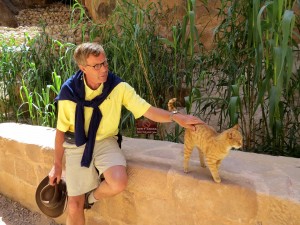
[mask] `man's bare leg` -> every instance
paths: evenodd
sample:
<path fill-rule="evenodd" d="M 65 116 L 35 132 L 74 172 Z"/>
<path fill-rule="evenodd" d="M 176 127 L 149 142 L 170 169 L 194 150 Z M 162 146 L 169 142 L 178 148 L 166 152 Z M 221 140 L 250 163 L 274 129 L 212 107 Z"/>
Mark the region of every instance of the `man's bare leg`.
<path fill-rule="evenodd" d="M 68 199 L 68 207 L 67 220 L 66 224 L 69 225 L 83 225 L 85 224 L 84 209 L 84 202 L 85 198 L 84 195 L 79 195 L 81 196 L 69 196 Z"/>
<path fill-rule="evenodd" d="M 94 198 L 98 200 L 102 198 L 113 196 L 121 192 L 126 188 L 128 179 L 127 175 L 126 168 L 125 166 L 113 166 L 106 170 L 103 174 L 105 179 L 104 181 L 100 183 L 99 187 L 93 192 L 94 196 Z"/>

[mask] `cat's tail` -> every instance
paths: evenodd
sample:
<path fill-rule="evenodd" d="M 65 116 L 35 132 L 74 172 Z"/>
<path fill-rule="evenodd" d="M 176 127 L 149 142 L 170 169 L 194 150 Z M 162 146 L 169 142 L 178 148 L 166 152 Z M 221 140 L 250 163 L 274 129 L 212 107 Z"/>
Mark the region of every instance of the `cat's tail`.
<path fill-rule="evenodd" d="M 169 100 L 168 103 L 168 111 L 171 111 L 169 112 L 177 110 L 175 106 L 174 107 L 174 103 L 175 103 L 177 99 L 175 98 L 173 98 Z"/>

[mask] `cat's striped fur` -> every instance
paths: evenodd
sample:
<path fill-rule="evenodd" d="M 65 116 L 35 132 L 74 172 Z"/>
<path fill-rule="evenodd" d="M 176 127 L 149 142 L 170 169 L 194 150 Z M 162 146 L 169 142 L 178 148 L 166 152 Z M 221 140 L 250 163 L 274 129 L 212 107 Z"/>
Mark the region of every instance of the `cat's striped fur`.
<path fill-rule="evenodd" d="M 221 179 L 218 171 L 222 161 L 229 153 L 232 148 L 238 149 L 242 147 L 243 138 L 240 132 L 238 130 L 240 126 L 236 125 L 232 128 L 226 130 L 221 133 L 216 132 L 213 127 L 206 124 L 200 124 L 195 126 L 197 131 L 195 131 L 188 129 L 185 130 L 184 141 L 184 172 L 188 173 L 189 167 L 189 163 L 190 157 L 194 147 L 198 149 L 201 167 L 205 167 L 204 157 L 206 159 L 206 163 L 210 171 L 215 182 L 220 183 Z M 168 108 L 171 112 L 175 108 L 173 104 L 177 100 L 173 98 L 168 103 Z"/>

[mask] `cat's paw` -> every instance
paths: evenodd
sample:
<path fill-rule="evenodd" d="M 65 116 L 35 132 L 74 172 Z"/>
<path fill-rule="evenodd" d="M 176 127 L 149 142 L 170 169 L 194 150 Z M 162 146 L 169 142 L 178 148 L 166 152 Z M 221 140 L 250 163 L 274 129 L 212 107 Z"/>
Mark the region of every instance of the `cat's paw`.
<path fill-rule="evenodd" d="M 188 168 L 184 168 L 184 173 L 188 173 L 189 172 Z"/>
<path fill-rule="evenodd" d="M 206 165 L 205 164 L 201 164 L 202 169 L 203 168 L 206 168 Z"/>

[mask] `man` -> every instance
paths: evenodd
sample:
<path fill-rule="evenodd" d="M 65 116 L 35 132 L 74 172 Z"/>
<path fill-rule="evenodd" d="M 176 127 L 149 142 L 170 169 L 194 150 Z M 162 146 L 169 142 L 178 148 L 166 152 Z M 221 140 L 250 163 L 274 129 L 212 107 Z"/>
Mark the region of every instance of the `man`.
<path fill-rule="evenodd" d="M 74 54 L 74 58 L 80 70 L 63 84 L 60 94 L 57 98 L 58 102 L 58 119 L 55 139 L 54 164 L 49 174 L 49 182 L 52 186 L 56 182 L 60 182 L 62 171 L 62 160 L 64 153 L 66 157 L 66 180 L 68 195 L 68 204 L 67 225 L 82 225 L 85 223 L 84 210 L 90 208 L 93 203 L 102 198 L 113 196 L 123 191 L 126 187 L 128 178 L 126 171 L 126 161 L 117 141 L 118 128 L 121 114 L 121 109 L 123 105 L 132 112 L 136 119 L 143 116 L 157 122 L 169 122 L 174 121 L 185 128 L 194 129 L 194 124 L 204 123 L 199 119 L 191 115 L 175 114 L 169 112 L 152 106 L 139 96 L 131 86 L 109 71 L 108 67 L 108 63 L 105 52 L 101 45 L 94 43 L 83 43 L 76 48 Z M 75 144 L 70 142 L 64 137 L 75 132 Z M 105 180 L 99 183 L 99 175 L 103 174 Z"/>

